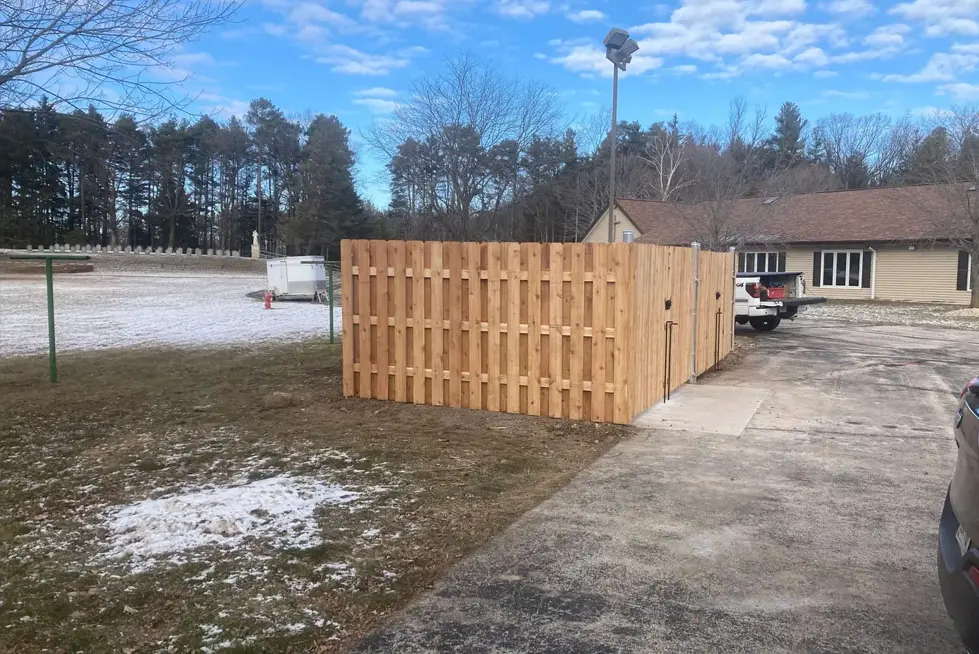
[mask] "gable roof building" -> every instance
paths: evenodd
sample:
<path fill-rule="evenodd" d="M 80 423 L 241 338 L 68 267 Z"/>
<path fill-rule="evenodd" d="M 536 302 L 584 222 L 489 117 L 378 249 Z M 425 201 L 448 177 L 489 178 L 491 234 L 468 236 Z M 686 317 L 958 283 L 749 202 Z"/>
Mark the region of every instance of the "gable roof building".
<path fill-rule="evenodd" d="M 819 293 L 831 298 L 880 299 L 968 304 L 974 277 L 973 261 L 949 235 L 969 233 L 966 217 L 979 211 L 979 193 L 967 185 L 933 185 L 908 187 L 891 187 L 688 204 L 622 198 L 616 201 L 614 218 L 617 239 L 668 245 L 687 245 L 695 241 L 710 249 L 738 248 L 739 270 L 749 272 L 779 269 L 805 272 L 808 285 L 821 287 Z M 584 241 L 601 242 L 607 240 L 608 210 L 586 235 Z"/>

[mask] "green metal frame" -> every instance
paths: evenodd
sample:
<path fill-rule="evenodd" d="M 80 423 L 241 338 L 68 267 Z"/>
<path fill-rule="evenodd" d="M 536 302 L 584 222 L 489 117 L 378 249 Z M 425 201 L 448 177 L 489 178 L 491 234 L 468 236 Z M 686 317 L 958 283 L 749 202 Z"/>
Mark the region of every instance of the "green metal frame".
<path fill-rule="evenodd" d="M 45 265 L 48 321 L 49 347 L 49 359 L 50 381 L 55 384 L 58 380 L 56 360 L 56 351 L 53 292 L 53 260 L 88 260 L 92 257 L 85 255 L 57 254 L 30 254 L 28 255 L 10 255 L 10 260 L 45 260 Z"/>

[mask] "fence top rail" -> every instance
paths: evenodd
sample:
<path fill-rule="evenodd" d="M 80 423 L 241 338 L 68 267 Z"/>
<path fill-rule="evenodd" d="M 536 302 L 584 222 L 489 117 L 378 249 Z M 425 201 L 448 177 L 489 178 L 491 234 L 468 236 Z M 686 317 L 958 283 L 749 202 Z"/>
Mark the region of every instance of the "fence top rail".
<path fill-rule="evenodd" d="M 13 254 L 8 257 L 12 260 L 42 260 L 46 259 L 53 260 L 88 260 L 92 258 L 87 255 L 55 254 Z"/>

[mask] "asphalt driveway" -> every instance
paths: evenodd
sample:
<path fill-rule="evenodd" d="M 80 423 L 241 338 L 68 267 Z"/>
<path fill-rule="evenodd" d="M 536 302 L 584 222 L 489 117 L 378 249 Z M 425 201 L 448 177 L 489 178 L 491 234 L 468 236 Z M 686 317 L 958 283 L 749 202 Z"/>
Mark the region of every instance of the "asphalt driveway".
<path fill-rule="evenodd" d="M 701 388 L 690 387 L 675 396 L 688 409 L 651 412 L 640 435 L 622 444 L 460 566 L 437 588 L 361 645 L 362 652 L 962 652 L 942 604 L 935 572 L 936 527 L 956 451 L 949 426 L 958 388 L 979 369 L 979 339 L 975 332 L 952 332 L 926 328 L 857 326 L 809 321 L 784 325 L 771 334 L 743 333 L 759 343 L 738 368 L 716 375 Z M 742 427 L 730 424 L 750 401 Z"/>

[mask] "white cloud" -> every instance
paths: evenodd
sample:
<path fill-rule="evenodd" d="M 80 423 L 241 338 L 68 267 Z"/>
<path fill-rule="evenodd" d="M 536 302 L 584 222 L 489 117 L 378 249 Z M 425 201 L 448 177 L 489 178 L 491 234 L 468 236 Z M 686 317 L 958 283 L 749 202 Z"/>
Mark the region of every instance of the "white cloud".
<path fill-rule="evenodd" d="M 979 0 L 914 0 L 910 2 L 903 2 L 890 9 L 889 13 L 899 15 L 908 20 L 916 20 L 925 24 L 925 35 L 931 37 L 939 37 L 953 34 L 970 35 L 979 35 L 979 24 L 974 17 L 979 16 Z"/>
<path fill-rule="evenodd" d="M 218 63 L 211 54 L 204 52 L 180 52 L 170 57 L 168 65 L 154 68 L 154 76 L 169 82 L 179 82 L 193 78 L 198 82 L 205 82 L 214 81 L 202 73 L 202 69 L 216 67 Z"/>
<path fill-rule="evenodd" d="M 929 118 L 938 118 L 951 116 L 953 112 L 946 108 L 941 108 L 929 105 L 929 106 L 916 107 L 910 110 L 910 113 L 914 115 Z"/>
<path fill-rule="evenodd" d="M 598 10 L 588 9 L 586 10 L 582 10 L 568 14 L 567 18 L 573 22 L 582 23 L 596 21 L 607 20 L 607 15 L 603 12 Z"/>
<path fill-rule="evenodd" d="M 182 53 L 174 55 L 171 59 L 171 63 L 175 66 L 185 68 L 195 66 L 215 66 L 216 61 L 212 55 L 206 52 L 197 52 L 193 53 Z"/>
<path fill-rule="evenodd" d="M 320 22 L 343 27 L 348 27 L 353 25 L 353 21 L 346 16 L 331 10 L 323 5 L 312 2 L 303 2 L 294 6 L 289 13 L 288 18 L 290 21 L 298 25 L 302 25 L 312 22 Z"/>
<path fill-rule="evenodd" d="M 867 92 L 863 91 L 846 91 L 831 89 L 823 92 L 823 96 L 828 97 L 834 97 L 846 99 L 866 99 L 871 95 Z"/>
<path fill-rule="evenodd" d="M 444 9 L 444 5 L 439 2 L 428 0 L 400 0 L 394 5 L 393 10 L 395 14 L 400 15 L 440 14 Z"/>
<path fill-rule="evenodd" d="M 979 43 L 963 44 L 956 43 L 952 45 L 952 51 L 957 53 L 968 54 L 975 54 L 979 55 Z"/>
<path fill-rule="evenodd" d="M 545 0 L 500 0 L 497 5 L 497 12 L 501 15 L 507 17 L 521 19 L 530 19 L 538 15 L 546 13 L 550 10 L 550 4 Z"/>
<path fill-rule="evenodd" d="M 908 26 L 903 24 L 892 24 L 883 26 L 877 28 L 863 39 L 863 43 L 869 47 L 886 48 L 903 47 L 904 43 L 904 35 L 912 29 Z"/>
<path fill-rule="evenodd" d="M 875 6 L 868 0 L 835 0 L 828 3 L 825 8 L 831 13 L 842 14 L 849 17 L 857 17 L 870 15 L 876 12 Z"/>
<path fill-rule="evenodd" d="M 814 77 L 818 79 L 824 79 L 833 78 L 838 76 L 838 72 L 830 70 L 818 70 L 813 73 Z"/>
<path fill-rule="evenodd" d="M 394 101 L 380 98 L 368 97 L 354 99 L 352 103 L 367 107 L 373 114 L 388 114 L 392 113 L 398 109 L 400 105 Z"/>
<path fill-rule="evenodd" d="M 535 52 L 533 55 L 534 58 L 539 60 L 546 61 L 548 58 L 546 54 L 539 52 Z"/>
<path fill-rule="evenodd" d="M 671 70 L 681 74 L 685 74 L 696 73 L 698 69 L 697 65 L 689 64 L 685 64 L 672 67 Z"/>
<path fill-rule="evenodd" d="M 231 98 L 212 92 L 205 92 L 198 95 L 197 99 L 201 106 L 201 113 L 214 117 L 218 117 L 227 119 L 233 116 L 242 117 L 248 112 L 249 106 L 249 102 Z"/>
<path fill-rule="evenodd" d="M 979 84 L 959 83 L 940 85 L 939 92 L 943 94 L 948 94 L 953 96 L 958 100 L 974 100 L 979 99 Z"/>
<path fill-rule="evenodd" d="M 954 81 L 958 75 L 975 70 L 979 64 L 979 55 L 963 54 L 934 53 L 925 66 L 918 72 L 910 75 L 896 74 L 887 75 L 883 77 L 884 81 L 902 82 L 909 83 L 943 81 Z"/>
<path fill-rule="evenodd" d="M 264 31 L 271 36 L 281 37 L 286 36 L 289 32 L 289 27 L 285 25 L 272 23 L 265 23 L 263 26 Z"/>
<path fill-rule="evenodd" d="M 611 77 L 613 73 L 612 66 L 605 57 L 605 51 L 595 45 L 561 45 L 562 54 L 551 59 L 551 62 L 562 65 L 569 70 L 587 77 L 596 76 Z M 626 70 L 622 75 L 640 75 L 646 72 L 660 67 L 664 63 L 662 59 L 640 54 L 636 54 Z"/>
<path fill-rule="evenodd" d="M 384 87 L 370 87 L 372 88 L 362 89 L 355 92 L 355 95 L 363 97 L 388 98 L 392 98 L 397 96 L 398 92 L 392 89 Z"/>
<path fill-rule="evenodd" d="M 329 65 L 333 72 L 345 74 L 376 76 L 389 74 L 393 70 L 405 68 L 411 63 L 410 58 L 366 53 L 345 45 L 332 45 L 324 47 L 314 60 L 318 63 Z"/>
<path fill-rule="evenodd" d="M 763 54 L 755 53 L 744 58 L 741 62 L 741 67 L 746 69 L 755 68 L 759 68 L 776 70 L 792 68 L 792 61 L 781 55 L 777 54 Z"/>
<path fill-rule="evenodd" d="M 430 52 L 430 50 L 422 46 L 415 45 L 399 49 L 397 52 L 398 56 L 403 57 L 414 58 L 426 55 Z"/>
<path fill-rule="evenodd" d="M 315 44 L 323 42 L 328 37 L 328 33 L 324 28 L 319 25 L 313 24 L 307 24 L 298 28 L 295 34 L 296 38 L 302 41 Z"/>
<path fill-rule="evenodd" d="M 798 64 L 816 67 L 821 67 L 829 64 L 829 59 L 825 52 L 820 48 L 816 47 L 811 47 L 793 57 L 793 61 Z"/>

